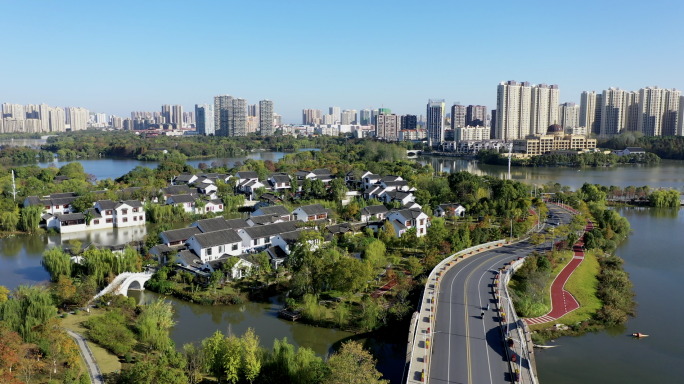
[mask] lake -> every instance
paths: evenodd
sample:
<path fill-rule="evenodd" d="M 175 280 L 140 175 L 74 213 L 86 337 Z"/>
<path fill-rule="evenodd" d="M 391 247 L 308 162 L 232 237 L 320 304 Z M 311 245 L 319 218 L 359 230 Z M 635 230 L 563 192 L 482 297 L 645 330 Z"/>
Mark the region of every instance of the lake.
<path fill-rule="evenodd" d="M 680 295 L 684 290 L 684 281 L 680 278 L 684 270 L 684 237 L 680 234 L 684 226 L 684 209 L 622 208 L 618 211 L 629 220 L 633 231 L 629 238 L 616 251 L 625 261 L 625 267 L 635 286 L 638 314 L 623 327 L 576 338 L 561 338 L 554 343 L 558 348 L 537 352 L 537 366 L 541 383 L 607 383 L 679 382 L 684 366 L 684 352 L 678 343 L 684 339 L 684 330 L 679 321 L 684 315 L 684 308 Z M 177 345 L 207 337 L 217 330 L 226 332 L 229 325 L 234 333 L 241 334 L 249 327 L 255 328 L 263 346 L 270 347 L 274 339 L 286 337 L 294 345 L 310 347 L 320 355 L 326 355 L 337 343 L 350 337 L 349 333 L 288 322 L 277 318 L 276 313 L 280 306 L 276 299 L 269 303 L 249 303 L 238 306 L 200 306 L 171 298 L 175 305 L 177 325 L 171 334 Z M 147 228 L 125 228 L 89 232 L 77 235 L 18 235 L 12 238 L 0 239 L 0 284 L 12 289 L 21 284 L 47 281 L 50 277 L 40 264 L 42 253 L 46 247 L 78 238 L 85 244 L 91 242 L 110 245 L 140 239 L 146 234 Z M 629 165 L 606 168 L 584 168 L 579 172 L 572 168 L 512 168 L 513 178 L 533 184 L 541 184 L 553 180 L 578 189 L 584 182 L 623 186 L 680 187 L 684 185 L 683 163 L 664 160 L 660 166 Z M 371 337 L 362 340 L 379 361 L 378 368 L 393 383 L 400 383 L 408 331 L 398 331 L 389 339 Z M 465 170 L 482 175 L 505 176 L 506 167 L 485 165 L 458 159 L 430 157 L 421 157 L 418 161 L 431 163 L 438 170 L 449 172 Z M 155 167 L 157 163 L 115 159 L 81 160 L 88 172 L 100 177 L 118 177 L 138 165 Z M 256 152 L 247 157 L 276 160 L 284 156 L 285 152 Z M 157 296 L 151 292 L 130 292 L 142 301 Z M 641 332 L 652 336 L 635 341 L 626 335 Z M 210 162 L 214 159 L 189 161 L 194 167 L 200 162 Z M 244 161 L 244 157 L 228 161 Z M 188 223 L 177 223 L 178 228 Z"/>
<path fill-rule="evenodd" d="M 684 192 L 684 161 L 676 160 L 662 160 L 659 165 L 632 164 L 609 167 L 589 167 L 583 168 L 561 167 L 511 167 L 511 178 L 527 183 L 540 185 L 552 181 L 569 186 L 574 190 L 581 187 L 584 183 L 599 184 L 607 186 L 613 185 L 622 187 L 631 186 L 639 187 L 647 185 L 653 188 L 660 187 L 677 189 Z M 422 165 L 431 164 L 436 171 L 441 172 L 454 173 L 460 171 L 466 171 L 481 176 L 485 175 L 500 178 L 507 178 L 507 166 L 491 165 L 461 158 L 430 156 L 419 156 L 417 160 Z"/>
<path fill-rule="evenodd" d="M 138 166 L 143 166 L 151 168 L 155 168 L 160 163 L 155 161 L 142 161 L 134 159 L 122 158 L 109 158 L 89 159 L 66 161 L 59 161 L 55 158 L 53 162 L 42 162 L 36 163 L 42 167 L 46 167 L 53 163 L 58 167 L 65 165 L 72 162 L 80 162 L 83 166 L 86 173 L 93 174 L 99 180 L 110 178 L 114 179 L 123 175 Z M 248 159 L 259 160 L 268 160 L 276 162 L 292 152 L 268 151 L 251 152 L 247 156 L 228 158 L 208 158 L 187 160 L 186 163 L 196 168 L 202 163 L 209 165 L 214 161 L 227 161 L 229 167 L 234 166 L 236 162 L 243 162 Z M 316 148 L 303 148 L 298 151 L 316 151 L 321 150 Z M 17 165 L 27 165 L 25 164 L 14 164 Z"/>

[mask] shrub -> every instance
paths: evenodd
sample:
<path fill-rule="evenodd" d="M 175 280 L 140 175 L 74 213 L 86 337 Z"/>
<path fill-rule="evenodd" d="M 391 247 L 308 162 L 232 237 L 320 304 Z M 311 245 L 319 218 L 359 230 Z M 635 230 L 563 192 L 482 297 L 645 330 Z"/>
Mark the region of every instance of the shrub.
<path fill-rule="evenodd" d="M 130 352 L 136 341 L 133 333 L 126 325 L 126 319 L 120 309 L 114 309 L 101 316 L 93 317 L 88 320 L 85 325 L 89 330 L 88 335 L 93 341 L 99 344 L 113 353 L 120 356 Z"/>
<path fill-rule="evenodd" d="M 124 357 L 126 362 L 130 364 L 132 361 L 132 354 L 131 356 L 130 352 L 127 352 Z"/>

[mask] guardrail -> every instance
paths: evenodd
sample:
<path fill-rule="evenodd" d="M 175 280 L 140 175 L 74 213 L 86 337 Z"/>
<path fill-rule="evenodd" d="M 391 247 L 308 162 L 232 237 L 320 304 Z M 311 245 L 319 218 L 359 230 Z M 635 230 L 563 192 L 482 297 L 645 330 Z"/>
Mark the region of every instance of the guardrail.
<path fill-rule="evenodd" d="M 532 384 L 536 384 L 537 382 L 532 369 L 531 362 L 531 353 L 527 346 L 527 340 L 523 330 L 521 330 L 519 319 L 513 307 L 507 287 L 511 277 L 516 270 L 524 263 L 525 258 L 512 262 L 507 269 L 503 270 L 497 275 L 496 280 L 498 283 L 495 287 L 497 291 L 495 297 L 495 302 L 499 308 L 499 313 L 504 314 L 499 318 L 502 318 L 501 327 L 504 327 L 501 333 L 508 337 L 508 331 L 511 327 L 508 326 L 509 322 L 506 322 L 505 313 L 509 313 L 512 323 L 516 324 L 516 331 L 518 335 L 521 351 L 521 359 L 518 363 L 522 369 L 522 355 L 526 356 L 528 363 L 527 370 Z M 504 306 L 501 302 L 502 295 L 501 292 L 503 288 L 508 305 Z M 512 370 L 514 367 L 509 355 L 509 364 Z M 506 352 L 508 352 L 508 346 L 505 344 Z M 504 310 L 507 306 L 508 310 Z M 513 377 L 512 381 L 516 380 Z"/>
<path fill-rule="evenodd" d="M 507 240 L 498 240 L 496 241 L 477 245 L 458 252 L 444 259 L 432 269 L 428 277 L 425 288 L 421 296 L 421 300 L 417 310 L 418 316 L 414 326 L 411 353 L 408 371 L 408 377 L 406 382 L 427 382 L 429 377 L 429 368 L 428 359 L 431 350 L 430 345 L 430 337 L 434 328 L 434 312 L 432 308 L 438 297 L 438 291 L 439 279 L 445 266 L 454 262 L 456 258 L 484 250 L 490 249 L 496 246 L 502 246 Z M 415 361 L 417 342 L 420 324 L 423 318 L 423 312 L 429 312 L 429 317 L 428 328 L 425 334 L 425 340 L 423 360 L 423 367 L 420 381 L 413 380 L 411 376 L 416 374 L 414 365 Z M 431 295 L 430 300 L 431 305 L 426 311 L 426 295 Z M 429 294 L 428 290 L 433 290 Z"/>

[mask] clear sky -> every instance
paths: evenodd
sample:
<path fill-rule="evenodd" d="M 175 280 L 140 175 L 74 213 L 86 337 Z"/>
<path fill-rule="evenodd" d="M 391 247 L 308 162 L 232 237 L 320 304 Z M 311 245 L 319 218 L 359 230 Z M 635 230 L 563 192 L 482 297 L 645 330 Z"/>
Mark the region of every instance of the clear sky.
<path fill-rule="evenodd" d="M 616 87 L 632 90 L 655 85 L 666 88 L 684 88 L 684 1 L 651 0 L 647 1 L 373 1 L 226 1 L 56 1 L 0 0 L 0 32 L 4 43 L 0 63 L 0 103 L 45 103 L 58 106 L 78 106 L 127 118 L 132 110 L 157 111 L 162 104 L 179 104 L 192 111 L 195 103 L 212 103 L 214 95 L 227 94 L 246 99 L 251 104 L 263 99 L 274 100 L 275 111 L 283 116 L 283 122 L 301 123 L 301 109 L 337 106 L 347 110 L 386 106 L 396 113 L 424 114 L 428 98 L 444 98 L 447 104 L 481 104 L 494 108 L 497 84 L 507 79 L 560 85 L 561 101 L 579 102 L 580 92 Z"/>

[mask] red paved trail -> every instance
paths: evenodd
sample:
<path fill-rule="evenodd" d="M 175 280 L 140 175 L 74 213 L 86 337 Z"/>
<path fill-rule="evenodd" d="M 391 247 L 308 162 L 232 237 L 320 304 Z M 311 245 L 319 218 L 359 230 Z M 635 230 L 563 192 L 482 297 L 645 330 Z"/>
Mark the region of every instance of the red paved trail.
<path fill-rule="evenodd" d="M 570 261 L 557 276 L 553 282 L 551 288 L 551 300 L 552 310 L 545 315 L 536 318 L 524 319 L 529 324 L 539 324 L 553 321 L 580 307 L 579 304 L 573 296 L 564 289 L 565 284 L 576 268 L 580 265 L 584 258 L 584 252 L 582 251 L 583 241 L 583 236 L 574 244 L 573 249 L 574 253 L 573 260 Z M 589 231 L 594 228 L 590 220 L 585 228 L 585 232 Z"/>

